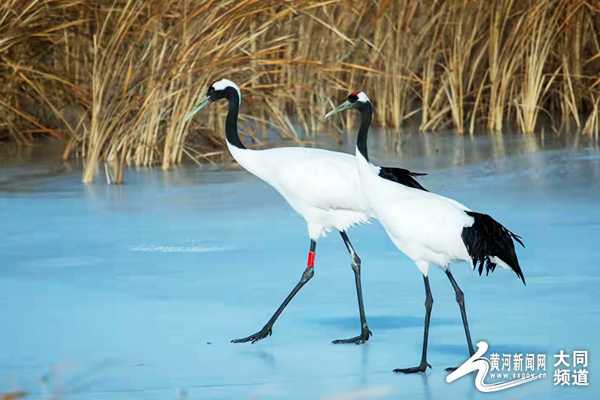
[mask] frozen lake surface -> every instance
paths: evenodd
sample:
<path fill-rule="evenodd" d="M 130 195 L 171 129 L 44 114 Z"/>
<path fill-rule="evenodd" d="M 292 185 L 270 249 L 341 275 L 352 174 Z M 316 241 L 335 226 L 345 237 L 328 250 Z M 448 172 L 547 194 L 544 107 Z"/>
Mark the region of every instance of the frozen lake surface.
<path fill-rule="evenodd" d="M 373 336 L 366 345 L 332 345 L 331 341 L 360 333 L 353 275 L 343 242 L 335 231 L 318 243 L 314 278 L 299 293 L 275 325 L 272 336 L 256 344 L 230 344 L 230 340 L 254 333 L 261 328 L 299 279 L 305 267 L 309 243 L 305 224 L 273 189 L 242 170 L 205 170 L 186 165 L 165 173 L 159 170 L 127 170 L 125 186 L 108 186 L 101 177 L 92 186 L 80 184 L 80 169 L 44 162 L 6 162 L 0 171 L 0 225 L 2 264 L 0 271 L 0 393 L 24 389 L 30 398 L 101 399 L 496 399 L 600 398 L 600 265 L 600 155 L 597 142 L 587 138 L 543 138 L 539 136 L 486 136 L 420 135 L 393 142 L 381 140 L 371 150 L 374 161 L 430 173 L 420 180 L 428 189 L 455 199 L 477 211 L 489 213 L 524 239 L 527 249 L 517 249 L 528 286 L 524 286 L 514 273 L 501 270 L 482 278 L 462 263 L 452 269 L 464 293 L 473 341 L 485 340 L 495 352 L 547 354 L 547 378 L 489 395 L 475 390 L 473 373 L 448 385 L 444 368 L 462 364 L 468 356 L 459 310 L 451 286 L 442 272 L 433 268 L 430 277 L 434 301 L 428 358 L 433 367 L 426 374 L 396 375 L 392 369 L 418 365 L 422 343 L 424 290 L 420 273 L 394 246 L 376 221 L 347 232 L 363 262 L 362 274 L 366 314 Z M 553 386 L 553 355 L 562 350 L 570 354 L 575 350 L 589 350 L 589 387 Z"/>

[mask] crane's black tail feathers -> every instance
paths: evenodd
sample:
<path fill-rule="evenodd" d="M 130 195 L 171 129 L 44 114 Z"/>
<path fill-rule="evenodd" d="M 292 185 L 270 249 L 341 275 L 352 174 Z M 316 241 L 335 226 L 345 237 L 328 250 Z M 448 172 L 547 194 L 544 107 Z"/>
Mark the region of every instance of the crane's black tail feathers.
<path fill-rule="evenodd" d="M 478 269 L 481 276 L 485 266 L 486 275 L 495 270 L 497 264 L 490 259 L 492 256 L 500 259 L 510 267 L 525 284 L 525 279 L 518 261 L 513 241 L 514 240 L 524 247 L 521 237 L 513 233 L 488 215 L 474 212 L 466 211 L 468 215 L 474 218 L 474 222 L 472 226 L 468 227 L 464 227 L 461 236 L 463 241 L 472 260 L 474 269 Z"/>
<path fill-rule="evenodd" d="M 418 173 L 412 172 L 406 169 L 401 168 L 387 167 L 380 167 L 379 176 L 383 178 L 403 185 L 409 187 L 425 191 L 428 191 L 413 177 L 424 176 L 428 174 L 424 173 Z"/>

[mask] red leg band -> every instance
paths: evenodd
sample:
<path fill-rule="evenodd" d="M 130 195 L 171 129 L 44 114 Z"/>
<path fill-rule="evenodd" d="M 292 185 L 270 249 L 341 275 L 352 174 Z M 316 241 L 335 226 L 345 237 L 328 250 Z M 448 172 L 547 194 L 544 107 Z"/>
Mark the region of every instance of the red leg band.
<path fill-rule="evenodd" d="M 309 251 L 308 256 L 308 261 L 307 266 L 310 267 L 314 267 L 315 253 L 314 251 Z"/>

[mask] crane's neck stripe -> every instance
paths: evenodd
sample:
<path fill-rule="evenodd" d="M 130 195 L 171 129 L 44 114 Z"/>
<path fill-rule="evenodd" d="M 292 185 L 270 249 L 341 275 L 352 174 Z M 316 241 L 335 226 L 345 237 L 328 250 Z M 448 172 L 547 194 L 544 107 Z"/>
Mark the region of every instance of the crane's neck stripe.
<path fill-rule="evenodd" d="M 368 135 L 368 131 L 371 123 L 372 115 L 372 107 L 369 101 L 362 106 L 358 109 L 361 114 L 361 121 L 359 131 L 357 138 L 357 147 L 360 152 L 365 159 L 365 160 L 369 161 L 367 145 Z"/>
<path fill-rule="evenodd" d="M 230 93 L 227 97 L 229 104 L 229 108 L 226 120 L 226 124 L 225 128 L 226 132 L 226 138 L 229 143 L 234 146 L 240 149 L 246 149 L 239 136 L 237 124 L 238 119 L 239 107 L 241 101 L 239 96 L 239 88 L 236 95 L 236 92 L 229 89 Z"/>

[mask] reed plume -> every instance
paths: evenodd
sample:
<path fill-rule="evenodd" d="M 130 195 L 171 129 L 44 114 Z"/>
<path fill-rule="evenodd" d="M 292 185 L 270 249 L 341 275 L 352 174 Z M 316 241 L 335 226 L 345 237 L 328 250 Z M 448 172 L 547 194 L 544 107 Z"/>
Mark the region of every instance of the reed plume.
<path fill-rule="evenodd" d="M 326 0 L 248 0 L 228 1 L 206 0 L 5 0 L 0 5 L 0 138 L 27 145 L 46 135 L 66 142 L 64 158 L 83 160 L 83 182 L 91 182 L 103 164 L 112 183 L 121 183 L 126 165 L 169 167 L 190 158 L 200 163 L 227 161 L 223 135 L 225 106 L 211 108 L 185 125 L 182 117 L 199 101 L 212 81 L 225 77 L 236 81 L 245 93 L 239 127 L 250 146 L 268 146 L 272 140 L 302 143 L 323 128 L 322 115 L 351 91 L 364 90 L 376 105 L 374 124 L 391 128 L 416 125 L 423 131 L 451 128 L 471 133 L 480 128 L 492 131 L 516 130 L 530 134 L 548 121 L 557 127 L 572 125 L 584 134 L 598 134 L 600 87 L 600 6 L 587 0 L 382 0 L 377 2 Z M 345 126 L 355 117 L 348 113 Z"/>

